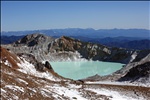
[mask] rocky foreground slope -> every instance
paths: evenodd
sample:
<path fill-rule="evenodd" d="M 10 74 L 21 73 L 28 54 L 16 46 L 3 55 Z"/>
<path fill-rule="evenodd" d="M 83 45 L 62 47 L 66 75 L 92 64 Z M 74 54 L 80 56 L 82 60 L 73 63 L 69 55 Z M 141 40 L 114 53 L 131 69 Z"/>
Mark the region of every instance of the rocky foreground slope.
<path fill-rule="evenodd" d="M 25 54 L 27 55 L 21 54 L 17 54 L 12 51 L 8 50 L 4 48 L 0 47 L 1 55 L 0 61 L 1 65 L 1 100 L 10 100 L 8 99 L 17 100 L 26 100 L 24 99 L 35 100 L 130 100 L 128 99 L 137 100 L 149 100 L 150 94 L 150 87 L 136 86 L 121 85 L 103 84 L 90 84 L 86 82 L 85 83 L 81 81 L 76 81 L 64 78 L 55 73 L 49 63 L 47 61 L 45 64 L 39 63 L 33 55 Z"/>
<path fill-rule="evenodd" d="M 99 44 L 95 44 L 87 42 L 85 42 L 75 39 L 68 37 L 63 36 L 59 38 L 54 38 L 46 36 L 42 34 L 29 34 L 31 35 L 27 35 L 21 39 L 12 44 L 8 45 L 4 45 L 2 46 L 13 51 L 17 53 L 21 53 L 34 55 L 37 60 L 41 62 L 44 61 L 69 61 L 88 60 L 97 60 L 101 61 L 118 62 L 127 64 L 128 63 L 134 61 L 139 61 L 143 58 L 150 53 L 150 50 L 140 51 L 136 50 L 132 50 L 120 48 L 109 47 Z"/>

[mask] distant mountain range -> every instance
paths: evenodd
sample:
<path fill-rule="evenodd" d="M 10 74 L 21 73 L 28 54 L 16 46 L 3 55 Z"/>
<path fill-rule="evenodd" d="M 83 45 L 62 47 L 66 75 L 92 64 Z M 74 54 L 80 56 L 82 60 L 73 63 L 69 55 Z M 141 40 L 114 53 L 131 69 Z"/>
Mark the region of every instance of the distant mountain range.
<path fill-rule="evenodd" d="M 1 44 L 10 44 L 22 38 L 23 37 L 25 36 L 1 36 Z"/>
<path fill-rule="evenodd" d="M 104 45 L 114 47 L 118 47 L 132 49 L 136 49 L 141 50 L 146 49 L 150 49 L 150 30 L 142 29 L 101 29 L 97 30 L 90 28 L 86 29 L 76 28 L 68 28 L 66 29 L 55 29 L 41 30 L 23 31 L 15 31 L 5 32 L 1 32 L 1 44 L 9 44 L 14 42 L 26 35 L 29 34 L 37 33 L 44 34 L 44 35 L 53 37 L 58 38 L 62 36 L 66 36 L 71 37 L 82 40 L 83 41 L 95 43 L 99 43 Z"/>
<path fill-rule="evenodd" d="M 77 28 L 68 28 L 66 29 L 56 29 L 40 30 L 24 31 L 13 31 L 5 32 L 1 32 L 1 35 L 10 36 L 14 35 L 18 36 L 30 34 L 37 33 L 42 33 L 48 36 L 79 36 L 90 37 L 95 38 L 99 37 L 97 38 L 112 37 L 117 37 L 121 36 L 126 37 L 135 37 L 144 38 L 148 39 L 150 35 L 150 30 L 142 29 L 101 29 L 97 30 L 90 28 L 85 29 Z"/>

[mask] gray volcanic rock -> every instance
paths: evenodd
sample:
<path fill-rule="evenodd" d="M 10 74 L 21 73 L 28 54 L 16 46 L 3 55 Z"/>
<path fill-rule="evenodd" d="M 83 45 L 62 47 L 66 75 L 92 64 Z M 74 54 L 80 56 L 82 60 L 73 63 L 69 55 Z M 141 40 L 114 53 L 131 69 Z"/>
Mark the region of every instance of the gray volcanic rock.
<path fill-rule="evenodd" d="M 53 70 L 53 69 L 49 62 L 47 60 L 45 63 L 45 67 L 49 69 L 49 70 Z"/>
<path fill-rule="evenodd" d="M 143 58 L 150 53 L 150 51 L 144 52 L 144 56 L 143 53 L 141 51 L 131 50 L 120 48 L 109 47 L 99 44 L 95 44 L 87 42 L 85 42 L 75 39 L 69 37 L 63 36 L 59 38 L 55 39 L 51 37 L 45 36 L 42 34 L 32 34 L 26 36 L 20 40 L 10 45 L 4 45 L 4 47 L 9 49 L 17 53 L 23 53 L 30 54 L 34 55 L 37 60 L 41 62 L 44 61 L 65 61 L 70 60 L 68 61 L 87 60 L 95 60 L 104 61 L 115 62 L 126 63 L 126 64 L 133 61 L 139 60 Z"/>
<path fill-rule="evenodd" d="M 150 81 L 150 62 L 146 62 L 146 63 L 139 65 L 138 65 L 135 67 L 131 68 L 127 74 L 118 80 L 121 81 L 125 81 L 123 80 L 130 81 L 139 81 L 139 80 L 143 81 L 141 80 L 145 81 Z M 144 79 L 145 77 L 145 80 Z"/>
<path fill-rule="evenodd" d="M 119 70 L 115 72 L 110 75 L 102 76 L 96 75 L 89 77 L 85 79 L 81 79 L 84 81 L 116 81 L 125 82 L 136 83 L 134 84 L 140 83 L 150 86 L 149 82 L 150 84 L 150 54 L 148 55 L 144 58 L 141 60 L 137 62 L 133 62 L 126 65 L 122 68 Z"/>
<path fill-rule="evenodd" d="M 61 38 L 57 39 L 51 43 L 49 50 L 51 52 L 57 53 L 60 52 L 76 52 L 76 51 L 84 58 L 89 60 L 91 60 L 89 59 L 94 60 L 109 61 L 114 62 L 129 63 L 132 58 L 132 54 L 134 54 L 135 50 L 130 50 L 115 48 L 106 47 L 106 46 L 99 44 L 95 44 L 87 42 L 82 42 L 82 41 L 67 37 L 63 36 Z"/>
<path fill-rule="evenodd" d="M 150 53 L 150 50 L 141 50 L 140 52 L 139 50 L 138 56 L 137 54 L 136 59 L 133 60 L 133 62 L 137 62 L 144 58 L 145 57 Z"/>
<path fill-rule="evenodd" d="M 117 74 L 122 74 L 122 77 L 119 78 L 118 81 L 124 81 L 137 82 L 146 83 L 150 83 L 150 54 L 148 55 L 144 58 L 138 62 L 135 62 L 127 64 L 125 67 L 120 70 L 115 73 Z"/>
<path fill-rule="evenodd" d="M 139 65 L 141 65 L 145 63 L 150 62 L 150 54 L 148 54 L 148 55 L 139 61 L 137 62 L 133 62 L 126 65 L 121 69 L 114 73 L 119 74 L 124 74 L 124 75 L 128 73 L 130 69 Z"/>
<path fill-rule="evenodd" d="M 150 83 L 150 54 L 149 54 L 141 60 L 137 62 L 133 62 L 128 64 L 124 67 L 113 74 L 116 75 L 114 74 L 119 75 L 117 74 L 121 75 L 119 79 L 117 80 L 120 81 L 124 81 L 137 82 L 146 83 Z"/>
<path fill-rule="evenodd" d="M 45 36 L 46 35 L 36 33 L 35 34 L 27 35 L 21 39 L 15 42 L 14 45 L 14 46 L 17 45 L 18 46 L 20 44 L 29 46 L 42 45 L 42 43 L 45 43 L 47 39 L 48 41 L 49 39 L 49 42 L 55 39 L 53 39 L 53 38 Z"/>
<path fill-rule="evenodd" d="M 89 59 L 93 59 L 97 60 L 104 59 L 104 55 L 105 56 L 110 54 L 110 52 L 109 48 L 108 48 L 105 46 L 97 44 L 94 44 L 86 42 L 82 42 L 82 41 L 67 37 L 63 36 L 61 38 L 57 39 L 53 42 L 52 42 L 49 50 L 51 51 L 49 52 L 76 52 L 76 51 L 80 53 L 81 54 L 83 58 Z"/>
<path fill-rule="evenodd" d="M 23 53 L 19 54 L 16 54 L 20 57 L 23 57 L 24 58 L 29 62 L 34 65 L 36 70 L 39 71 L 43 72 L 47 69 L 46 68 L 51 71 L 54 71 L 52 67 L 48 61 L 44 62 L 46 63 L 44 64 L 36 60 L 36 57 L 35 59 L 34 55 Z"/>

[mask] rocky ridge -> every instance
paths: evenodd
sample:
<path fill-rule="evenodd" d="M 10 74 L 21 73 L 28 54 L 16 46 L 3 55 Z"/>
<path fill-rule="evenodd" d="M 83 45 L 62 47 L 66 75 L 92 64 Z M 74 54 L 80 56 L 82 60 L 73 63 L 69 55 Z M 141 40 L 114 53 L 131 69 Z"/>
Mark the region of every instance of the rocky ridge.
<path fill-rule="evenodd" d="M 126 64 L 133 61 L 138 57 L 138 60 L 140 60 L 150 53 L 150 52 L 148 49 L 144 56 L 142 54 L 143 52 L 144 51 L 130 50 L 121 48 L 117 48 L 109 47 L 99 44 L 95 44 L 87 42 L 84 42 L 79 40 L 64 36 L 54 39 L 56 38 L 49 37 L 42 34 L 32 34 L 26 36 L 12 44 L 8 45 L 4 45 L 2 46 L 13 51 L 17 53 L 24 53 L 34 55 L 37 60 L 41 62 L 48 60 L 51 61 L 67 61 L 94 60 L 104 61 L 115 62 L 126 63 Z M 137 56 L 141 54 L 142 56 Z"/>
<path fill-rule="evenodd" d="M 82 80 L 85 81 L 92 81 L 96 82 L 94 81 L 98 82 L 107 81 L 116 82 L 129 83 L 137 85 L 138 83 L 139 85 L 142 84 L 140 85 L 150 86 L 150 55 L 149 53 L 146 57 L 137 62 L 132 62 L 124 66 L 124 67 L 110 75 L 102 76 L 97 75 L 89 77 L 85 79 Z"/>

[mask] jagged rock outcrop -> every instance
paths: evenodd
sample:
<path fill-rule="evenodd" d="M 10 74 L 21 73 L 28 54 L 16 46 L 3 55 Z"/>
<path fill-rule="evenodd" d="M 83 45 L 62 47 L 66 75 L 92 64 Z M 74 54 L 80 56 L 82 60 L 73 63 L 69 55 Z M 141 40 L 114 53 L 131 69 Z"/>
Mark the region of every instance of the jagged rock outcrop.
<path fill-rule="evenodd" d="M 47 42 L 47 39 L 50 43 L 50 41 L 55 40 L 53 38 L 45 36 L 46 35 L 36 33 L 34 34 L 28 35 L 19 40 L 14 43 L 14 46 L 19 46 L 23 45 L 21 46 L 25 45 L 30 46 L 28 47 L 38 45 L 42 45 L 42 44 Z"/>
<path fill-rule="evenodd" d="M 150 86 L 149 82 L 150 84 L 150 54 L 148 54 L 148 55 L 139 61 L 137 62 L 133 62 L 126 65 L 122 68 L 119 70 L 115 72 L 110 75 L 102 76 L 96 75 L 89 77 L 85 79 L 82 80 L 86 81 L 107 81 L 105 80 L 110 81 L 110 80 L 112 81 L 127 82 L 138 84 L 142 83 L 143 84 Z"/>
<path fill-rule="evenodd" d="M 130 69 L 128 73 L 124 76 L 119 79 L 119 81 L 132 81 L 132 82 L 136 81 L 140 81 L 144 83 L 145 81 L 149 81 L 150 84 L 150 62 L 145 62 L 144 64 L 138 65 Z"/>
<path fill-rule="evenodd" d="M 123 74 L 124 75 L 128 72 L 129 72 L 130 69 L 135 67 L 139 65 L 141 65 L 145 63 L 150 62 L 150 54 L 148 54 L 148 55 L 139 61 L 137 62 L 133 62 L 126 65 L 121 69 L 114 73 L 119 74 Z"/>
<path fill-rule="evenodd" d="M 116 74 L 121 74 L 119 75 L 123 74 L 122 75 L 118 80 L 119 81 L 123 81 L 138 82 L 143 83 L 147 84 L 145 83 L 150 83 L 150 54 L 148 55 L 144 58 L 141 60 L 140 61 L 127 64 L 127 65 L 115 73 Z"/>
<path fill-rule="evenodd" d="M 121 48 L 117 48 L 109 47 L 99 44 L 95 44 L 87 42 L 85 42 L 75 39 L 69 37 L 63 36 L 59 38 L 55 39 L 51 37 L 45 36 L 41 34 L 30 34 L 32 35 L 28 35 L 21 39 L 22 40 L 17 41 L 11 45 L 5 45 L 3 46 L 17 53 L 23 53 L 30 54 L 34 55 L 37 60 L 42 62 L 43 61 L 64 61 L 69 60 L 73 61 L 80 60 L 96 60 L 113 62 L 128 63 L 134 61 L 136 61 L 136 56 L 138 60 L 139 60 L 143 58 L 148 54 L 150 53 L 150 50 L 147 50 L 147 52 L 144 52 L 144 56 L 143 53 L 141 51 L 131 50 Z"/>
<path fill-rule="evenodd" d="M 133 60 L 133 62 L 137 62 L 144 58 L 145 57 L 149 54 L 150 54 L 150 50 L 141 50 L 140 52 L 139 50 L 138 56 L 137 54 L 136 59 Z"/>
<path fill-rule="evenodd" d="M 45 67 L 48 68 L 48 69 L 53 71 L 53 69 L 49 62 L 47 60 L 45 63 Z"/>
<path fill-rule="evenodd" d="M 48 61 L 44 62 L 46 63 L 44 64 L 41 62 L 37 61 L 35 57 L 33 55 L 24 53 L 20 53 L 22 54 L 17 54 L 18 56 L 23 57 L 29 62 L 34 65 L 37 71 L 45 72 L 43 71 L 47 70 L 44 68 L 46 68 L 51 71 L 54 71 L 52 67 Z"/>

